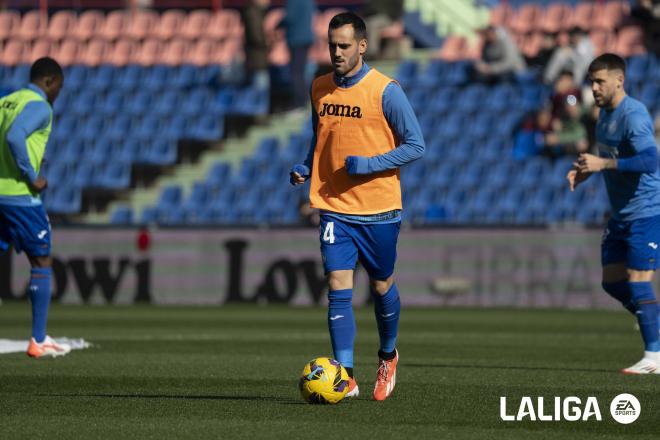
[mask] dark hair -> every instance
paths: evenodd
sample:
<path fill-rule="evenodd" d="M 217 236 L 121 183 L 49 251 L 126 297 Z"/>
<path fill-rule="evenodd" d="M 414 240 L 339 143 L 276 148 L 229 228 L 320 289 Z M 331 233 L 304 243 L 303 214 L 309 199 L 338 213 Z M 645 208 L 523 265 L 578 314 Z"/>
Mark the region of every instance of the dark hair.
<path fill-rule="evenodd" d="M 32 65 L 30 71 L 30 81 L 41 79 L 45 77 L 53 76 L 58 76 L 63 77 L 63 71 L 60 65 L 53 59 L 49 57 L 44 57 L 35 61 Z"/>
<path fill-rule="evenodd" d="M 615 54 L 611 53 L 606 53 L 599 56 L 593 60 L 589 66 L 588 71 L 590 74 L 597 71 L 602 70 L 621 70 L 625 76 L 626 65 L 624 60 L 619 56 Z"/>
<path fill-rule="evenodd" d="M 363 39 L 367 39 L 367 34 L 366 27 L 365 23 L 362 18 L 355 14 L 351 12 L 346 12 L 335 15 L 332 19 L 329 24 L 329 29 L 336 29 L 348 24 L 352 25 L 354 29 L 355 38 L 358 42 Z"/>

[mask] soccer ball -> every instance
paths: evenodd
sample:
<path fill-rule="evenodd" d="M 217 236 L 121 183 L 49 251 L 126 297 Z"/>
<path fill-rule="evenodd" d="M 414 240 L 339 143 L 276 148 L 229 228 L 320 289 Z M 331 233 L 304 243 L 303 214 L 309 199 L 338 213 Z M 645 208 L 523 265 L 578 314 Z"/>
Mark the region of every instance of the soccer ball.
<path fill-rule="evenodd" d="M 349 377 L 345 368 L 337 361 L 333 359 L 325 357 L 320 357 L 309 362 L 304 366 L 299 383 L 299 388 L 303 399 L 309 403 L 316 404 L 335 404 L 340 402 L 345 396 L 348 391 L 349 381 Z"/>

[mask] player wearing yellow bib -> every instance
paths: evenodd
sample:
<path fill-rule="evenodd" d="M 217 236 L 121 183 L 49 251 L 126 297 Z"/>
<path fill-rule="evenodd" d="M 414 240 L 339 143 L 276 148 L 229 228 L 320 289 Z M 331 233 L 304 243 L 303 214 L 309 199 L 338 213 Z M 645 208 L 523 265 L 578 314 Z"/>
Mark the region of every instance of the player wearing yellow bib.
<path fill-rule="evenodd" d="M 66 354 L 71 350 L 68 345 L 57 343 L 45 333 L 51 294 L 51 230 L 48 218 L 39 196 L 48 186 L 46 179 L 39 174 L 52 125 L 52 107 L 63 85 L 63 72 L 59 64 L 51 58 L 40 58 L 31 67 L 29 85 L 0 99 L 0 251 L 5 252 L 13 245 L 17 252 L 25 251 L 32 267 L 28 290 L 32 306 L 32 334 L 27 354 L 32 357 L 55 356 Z"/>

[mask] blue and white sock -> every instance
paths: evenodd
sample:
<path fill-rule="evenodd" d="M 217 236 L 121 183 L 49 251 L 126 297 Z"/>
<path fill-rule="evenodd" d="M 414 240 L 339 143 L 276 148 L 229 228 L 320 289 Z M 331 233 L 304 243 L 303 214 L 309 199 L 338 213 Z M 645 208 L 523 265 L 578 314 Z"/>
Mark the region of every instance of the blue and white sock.
<path fill-rule="evenodd" d="M 28 289 L 32 308 L 32 337 L 39 343 L 43 342 L 46 336 L 46 330 L 48 315 L 48 311 L 51 298 L 51 268 L 33 268 L 31 271 L 31 276 Z"/>
<path fill-rule="evenodd" d="M 641 335 L 647 352 L 660 352 L 660 336 L 658 332 L 658 304 L 654 293 L 652 284 L 649 282 L 628 282 L 633 301 L 636 305 L 637 309 L 636 313 L 638 320 Z"/>
<path fill-rule="evenodd" d="M 333 352 L 335 359 L 347 368 L 353 368 L 353 351 L 356 328 L 352 305 L 352 289 L 329 291 L 328 296 L 329 303 L 328 308 L 328 326 L 331 338 Z"/>
<path fill-rule="evenodd" d="M 398 325 L 400 313 L 400 303 L 399 292 L 396 284 L 393 284 L 385 295 L 380 295 L 375 292 L 372 292 L 375 307 L 375 313 L 380 339 L 380 351 L 383 353 L 391 353 L 395 350 L 398 331 Z"/>

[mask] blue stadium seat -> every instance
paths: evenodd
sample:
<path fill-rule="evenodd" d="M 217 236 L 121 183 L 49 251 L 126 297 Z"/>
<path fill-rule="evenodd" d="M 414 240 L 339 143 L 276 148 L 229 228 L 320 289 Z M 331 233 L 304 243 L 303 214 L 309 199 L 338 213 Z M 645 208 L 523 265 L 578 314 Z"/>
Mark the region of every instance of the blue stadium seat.
<path fill-rule="evenodd" d="M 101 170 L 101 172 L 96 182 L 98 186 L 109 189 L 121 189 L 128 188 L 130 184 L 131 174 L 131 167 L 129 163 L 122 162 L 115 160 L 108 162 Z"/>
<path fill-rule="evenodd" d="M 178 145 L 177 141 L 165 136 L 156 136 L 149 139 L 143 139 L 141 144 L 142 148 L 138 159 L 140 162 L 155 165 L 171 165 L 175 163 L 177 159 L 178 150 Z"/>
<path fill-rule="evenodd" d="M 129 225 L 133 223 L 133 211 L 130 207 L 126 206 L 120 206 L 115 209 L 112 213 L 110 219 L 110 224 L 115 225 Z"/>
<path fill-rule="evenodd" d="M 227 184 L 230 180 L 231 174 L 231 167 L 229 163 L 225 162 L 215 162 L 211 167 L 206 177 L 206 182 L 210 185 L 216 187 L 220 187 Z"/>
<path fill-rule="evenodd" d="M 139 117 L 146 114 L 150 113 L 150 110 L 153 104 L 153 98 L 154 98 L 152 93 L 144 90 L 139 90 L 131 94 L 130 99 L 128 99 L 124 110 L 125 113 L 134 117 Z"/>
<path fill-rule="evenodd" d="M 150 206 L 143 209 L 142 214 L 140 221 L 141 225 L 147 225 L 157 223 L 158 219 L 158 207 Z"/>
<path fill-rule="evenodd" d="M 195 66 L 191 65 L 183 65 L 173 69 L 172 73 L 171 84 L 174 90 L 186 90 L 198 84 L 198 73 L 199 69 Z"/>
<path fill-rule="evenodd" d="M 171 115 L 175 115 L 181 100 L 181 96 L 177 92 L 173 91 L 166 91 L 157 96 L 154 103 L 153 110 L 154 114 L 161 117 Z"/>
<path fill-rule="evenodd" d="M 171 67 L 164 65 L 156 65 L 145 68 L 144 76 L 140 84 L 141 87 L 153 93 L 160 93 L 165 90 L 170 86 L 170 79 Z"/>
<path fill-rule="evenodd" d="M 167 210 L 171 208 L 177 207 L 181 204 L 183 192 L 181 186 L 177 185 L 171 185 L 163 188 L 156 206 L 159 212 Z"/>
<path fill-rule="evenodd" d="M 125 100 L 123 92 L 119 90 L 109 90 L 103 99 L 99 100 L 97 107 L 100 112 L 107 117 L 112 117 L 118 114 L 123 111 L 124 105 Z M 59 97 L 57 102 L 56 100 L 56 106 L 59 101 Z"/>
<path fill-rule="evenodd" d="M 198 140 L 218 140 L 222 138 L 223 134 L 224 122 L 223 118 L 220 118 L 214 115 L 204 115 L 194 120 L 188 130 L 187 137 Z"/>
<path fill-rule="evenodd" d="M 108 65 L 102 65 L 90 69 L 85 86 L 90 89 L 98 93 L 103 92 L 110 89 L 113 83 L 115 74 L 116 74 L 117 70 L 114 66 Z"/>
<path fill-rule="evenodd" d="M 119 70 L 116 76 L 113 88 L 123 91 L 125 93 L 131 93 L 134 91 L 141 89 L 142 80 L 144 72 L 144 67 L 137 65 L 128 65 Z"/>

